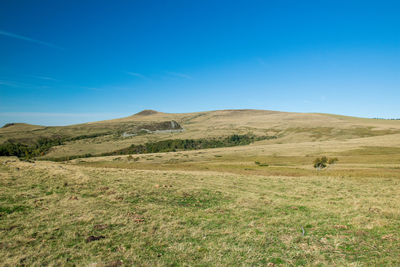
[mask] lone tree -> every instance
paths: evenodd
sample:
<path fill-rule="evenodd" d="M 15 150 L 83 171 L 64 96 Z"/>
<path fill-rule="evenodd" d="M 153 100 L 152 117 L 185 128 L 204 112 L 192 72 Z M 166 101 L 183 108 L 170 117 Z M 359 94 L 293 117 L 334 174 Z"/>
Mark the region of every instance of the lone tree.
<path fill-rule="evenodd" d="M 329 159 L 325 156 L 323 156 L 323 157 L 315 159 L 314 162 L 314 168 L 318 169 L 319 170 L 325 168 L 326 168 L 328 160 Z"/>
<path fill-rule="evenodd" d="M 314 169 L 315 167 L 318 171 L 319 170 L 323 169 L 327 167 L 327 164 L 332 165 L 330 164 L 334 164 L 339 160 L 336 158 L 331 158 L 329 159 L 325 156 L 323 156 L 323 157 L 315 159 L 314 162 Z"/>

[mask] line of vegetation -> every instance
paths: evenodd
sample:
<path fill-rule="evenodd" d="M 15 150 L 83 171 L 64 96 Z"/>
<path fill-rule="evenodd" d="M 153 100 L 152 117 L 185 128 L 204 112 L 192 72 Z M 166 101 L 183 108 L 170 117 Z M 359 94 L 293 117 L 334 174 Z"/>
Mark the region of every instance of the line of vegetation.
<path fill-rule="evenodd" d="M 255 164 L 261 167 L 267 167 L 270 165 L 267 163 L 263 162 L 255 161 Z"/>
<path fill-rule="evenodd" d="M 0 145 L 0 156 L 16 156 L 20 158 L 24 158 L 27 159 L 45 155 L 51 147 L 64 144 L 62 138 L 41 138 L 33 145 L 28 145 L 21 143 L 16 143 L 10 140 Z"/>
<path fill-rule="evenodd" d="M 45 155 L 50 149 L 52 147 L 65 144 L 65 142 L 93 138 L 97 137 L 112 134 L 109 132 L 105 133 L 98 133 L 86 135 L 82 135 L 73 137 L 52 137 L 54 138 L 43 137 L 39 138 L 33 145 L 28 145 L 11 139 L 4 143 L 0 145 L 0 156 L 16 156 L 23 159 L 28 159 L 37 157 Z"/>
<path fill-rule="evenodd" d="M 374 118 L 372 119 L 381 120 L 400 120 L 400 118 L 382 118 L 376 117 L 378 118 Z"/>
<path fill-rule="evenodd" d="M 198 139 L 172 139 L 155 142 L 150 142 L 145 144 L 135 145 L 134 144 L 126 148 L 110 152 L 93 155 L 92 154 L 76 155 L 54 158 L 47 158 L 48 160 L 57 161 L 64 161 L 79 158 L 83 158 L 99 156 L 125 155 L 150 153 L 171 152 L 189 150 L 194 150 L 212 148 L 230 147 L 235 146 L 247 145 L 257 141 L 273 139 L 278 138 L 275 136 L 256 136 L 248 134 L 242 135 L 235 135 L 237 134 L 222 138 Z"/>
<path fill-rule="evenodd" d="M 136 154 L 150 153 L 169 152 L 174 152 L 178 150 L 191 150 L 211 148 L 231 147 L 232 146 L 247 145 L 257 141 L 276 138 L 271 136 L 264 136 L 258 137 L 251 135 L 245 134 L 247 135 L 232 135 L 224 138 L 198 139 L 176 139 L 159 141 L 157 142 L 147 143 L 143 145 L 131 145 L 130 147 L 119 150 L 112 152 L 103 154 L 104 156 L 113 155 Z"/>

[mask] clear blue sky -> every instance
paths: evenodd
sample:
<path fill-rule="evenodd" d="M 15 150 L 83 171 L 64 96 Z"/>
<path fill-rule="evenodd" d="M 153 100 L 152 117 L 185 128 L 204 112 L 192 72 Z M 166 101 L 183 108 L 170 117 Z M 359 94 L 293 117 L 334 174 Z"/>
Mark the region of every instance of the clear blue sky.
<path fill-rule="evenodd" d="M 188 112 L 234 108 L 249 108 L 301 112 L 322 112 L 367 117 L 400 117 L 400 1 L 339 1 L 284 1 L 225 1 L 219 0 L 183 1 L 77 1 L 5 0 L 0 2 L 0 125 L 9 122 L 24 122 L 48 125 L 60 125 L 127 116 L 144 109 L 154 109 L 165 112 Z"/>

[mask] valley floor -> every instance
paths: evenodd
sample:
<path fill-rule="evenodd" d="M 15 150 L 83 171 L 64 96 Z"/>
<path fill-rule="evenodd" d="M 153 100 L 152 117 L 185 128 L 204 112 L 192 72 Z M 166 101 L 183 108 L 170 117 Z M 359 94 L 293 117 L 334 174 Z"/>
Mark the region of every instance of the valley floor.
<path fill-rule="evenodd" d="M 397 150 L 391 154 L 371 147 L 363 157 L 358 151 L 341 155 L 338 164 L 320 172 L 313 170 L 311 163 L 314 157 L 238 155 L 199 151 L 168 153 L 157 155 L 140 155 L 139 159 L 129 160 L 127 156 L 97 158 L 61 163 L 38 161 L 34 163 L 20 161 L 10 157 L 0 157 L 0 257 L 2 266 L 63 265 L 117 266 L 190 265 L 268 265 L 330 265 L 343 266 L 400 265 L 400 178 L 398 166 L 399 154 Z M 260 161 L 268 166 L 256 165 L 254 161 Z"/>

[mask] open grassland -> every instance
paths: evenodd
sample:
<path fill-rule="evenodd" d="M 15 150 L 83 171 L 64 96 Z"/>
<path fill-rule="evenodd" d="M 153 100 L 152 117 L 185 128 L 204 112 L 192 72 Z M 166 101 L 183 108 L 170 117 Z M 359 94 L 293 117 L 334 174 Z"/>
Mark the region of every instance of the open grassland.
<path fill-rule="evenodd" d="M 67 135 L 62 145 L 53 146 L 34 162 L 21 161 L 14 157 L 0 157 L 0 266 L 151 266 L 212 265 L 229 266 L 238 265 L 261 266 L 400 266 L 400 121 L 374 120 L 324 114 L 307 114 L 249 110 L 227 110 L 183 114 L 168 114 L 149 111 L 122 119 L 62 127 L 47 127 L 19 124 L 0 129 L 0 143 L 10 137 L 29 140 L 63 133 Z M 194 140 L 226 137 L 240 134 L 258 137 L 246 145 L 195 150 L 154 153 L 81 158 L 59 163 L 42 161 L 47 158 L 112 152 L 148 142 L 153 143 L 165 140 L 190 139 Z M 149 133 L 126 137 L 121 136 L 121 131 L 139 130 L 144 124 L 150 127 L 172 120 L 178 122 L 185 131 Z M 338 162 L 318 171 L 313 167 L 314 159 L 322 156 L 338 158 Z M 260 136 L 274 136 L 274 139 L 262 140 Z"/>
<path fill-rule="evenodd" d="M 379 136 L 346 140 L 331 140 L 327 141 L 274 144 L 274 140 L 260 141 L 250 145 L 202 150 L 147 154 L 87 158 L 71 161 L 77 164 L 84 166 L 117 168 L 149 170 L 175 170 L 198 171 L 213 171 L 223 173 L 232 173 L 245 175 L 286 176 L 308 176 L 325 175 L 339 177 L 385 177 L 400 176 L 400 134 L 394 134 L 385 136 Z M 322 172 L 316 171 L 313 167 L 313 162 L 316 158 L 324 155 L 333 158 L 339 158 L 339 163 L 330 166 Z"/>
<path fill-rule="evenodd" d="M 383 156 L 384 148 L 374 147 L 361 151 L 352 150 L 339 157 L 339 163 L 325 170 L 317 172 L 310 167 L 312 158 L 295 156 L 248 157 L 213 154 L 209 150 L 146 155 L 135 162 L 124 157 L 106 157 L 89 161 L 76 160 L 70 163 L 21 162 L 14 158 L 3 158 L 0 170 L 0 257 L 4 266 L 27 265 L 95 265 L 99 266 L 138 265 L 267 265 L 340 265 L 344 266 L 399 265 L 400 245 L 400 187 L 399 150 L 391 149 L 391 161 L 387 157 L 379 163 L 369 164 L 368 155 Z M 149 163 L 163 158 L 176 161 L 162 164 Z M 199 157 L 191 167 L 183 160 Z M 268 162 L 269 166 L 259 166 L 253 162 L 257 160 Z"/>

